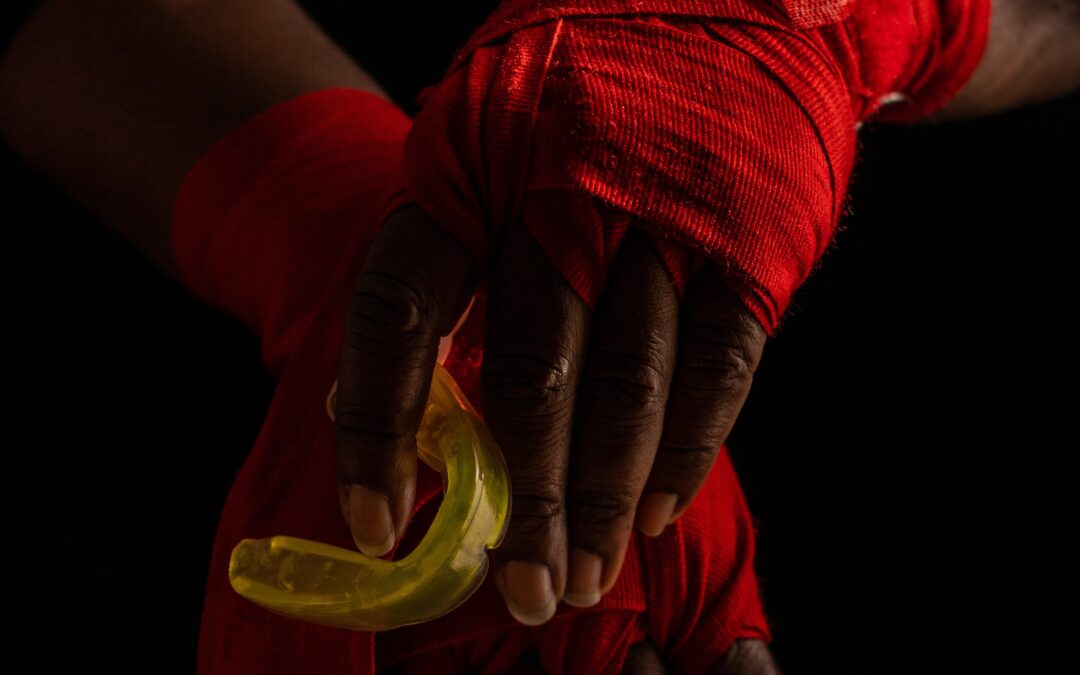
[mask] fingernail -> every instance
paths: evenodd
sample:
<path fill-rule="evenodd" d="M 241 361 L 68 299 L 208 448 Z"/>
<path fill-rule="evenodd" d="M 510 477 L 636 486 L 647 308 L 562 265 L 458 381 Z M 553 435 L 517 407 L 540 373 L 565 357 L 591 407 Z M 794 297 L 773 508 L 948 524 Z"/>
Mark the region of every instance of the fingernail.
<path fill-rule="evenodd" d="M 598 556 L 574 547 L 570 554 L 568 589 L 562 599 L 569 604 L 578 607 L 589 607 L 598 603 L 601 597 L 600 586 L 603 564 L 603 560 Z"/>
<path fill-rule="evenodd" d="M 612 554 L 608 559 L 603 573 L 601 577 L 600 590 L 601 594 L 609 593 L 620 578 L 630 540 L 629 536 L 628 538 L 624 539 L 621 546 L 616 553 Z"/>
<path fill-rule="evenodd" d="M 643 497 L 638 506 L 638 528 L 647 535 L 654 537 L 660 535 L 672 517 L 678 498 L 676 494 L 661 492 L 653 492 Z"/>
<path fill-rule="evenodd" d="M 390 511 L 388 498 L 382 494 L 359 485 L 351 485 L 349 494 L 350 524 L 357 547 L 367 556 L 378 557 L 385 555 L 392 549 L 395 542 L 393 522 Z"/>
<path fill-rule="evenodd" d="M 555 614 L 556 604 L 551 577 L 548 567 L 537 563 L 518 561 L 511 561 L 505 565 L 504 579 L 505 591 L 505 600 L 509 611 L 520 623 L 531 626 L 536 626 L 547 622 Z"/>

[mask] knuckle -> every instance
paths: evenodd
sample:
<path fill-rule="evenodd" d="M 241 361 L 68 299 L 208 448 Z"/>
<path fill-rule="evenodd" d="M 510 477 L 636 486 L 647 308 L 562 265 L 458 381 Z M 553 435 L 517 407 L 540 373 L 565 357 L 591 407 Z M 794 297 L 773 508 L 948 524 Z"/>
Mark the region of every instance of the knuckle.
<path fill-rule="evenodd" d="M 605 490 L 578 490 L 568 500 L 569 516 L 574 526 L 588 528 L 607 534 L 621 521 L 628 521 L 634 512 L 636 500 L 631 495 Z"/>
<path fill-rule="evenodd" d="M 741 639 L 734 642 L 710 671 L 722 675 L 779 675 L 779 671 L 766 643 L 759 639 Z"/>
<path fill-rule="evenodd" d="M 405 275 L 369 271 L 362 274 L 348 304 L 347 316 L 349 329 L 368 338 L 397 341 L 402 338 L 429 332 L 430 307 L 425 294 L 417 284 L 406 280 Z"/>
<path fill-rule="evenodd" d="M 555 496 L 558 492 L 545 491 L 536 492 L 514 492 L 512 496 L 512 514 L 510 520 L 510 528 L 519 534 L 527 536 L 538 536 L 545 535 L 550 532 L 564 513 L 564 504 L 562 498 Z"/>
<path fill-rule="evenodd" d="M 597 349 L 590 357 L 590 365 L 583 379 L 581 390 L 591 415 L 617 421 L 636 421 L 653 416 L 662 409 L 665 397 L 663 373 L 655 357 L 651 355 L 642 356 Z"/>
<path fill-rule="evenodd" d="M 684 343 L 679 358 L 679 386 L 704 395 L 725 395 L 749 387 L 753 379 L 757 361 L 749 346 L 737 340 L 729 341 L 691 336 Z"/>
<path fill-rule="evenodd" d="M 522 353 L 505 352 L 486 355 L 484 361 L 484 387 L 485 399 L 496 403 L 538 411 L 555 412 L 566 406 L 569 392 L 570 370 L 570 360 L 560 355 L 548 358 Z"/>
<path fill-rule="evenodd" d="M 670 445 L 662 443 L 654 461 L 655 466 L 654 472 L 658 469 L 665 472 L 691 476 L 704 476 L 712 467 L 720 448 L 719 444 Z"/>
<path fill-rule="evenodd" d="M 335 426 L 338 431 L 353 437 L 371 437 L 381 443 L 385 443 L 389 440 L 407 437 L 410 433 L 410 420 L 400 408 L 390 408 L 374 411 L 352 407 L 343 407 L 339 404 L 335 418 Z"/>
<path fill-rule="evenodd" d="M 522 424 L 510 434 L 506 434 L 502 428 L 497 429 L 501 432 L 496 438 L 506 457 L 512 477 L 525 493 L 539 493 L 551 495 L 561 495 L 564 489 L 561 477 L 566 475 L 567 459 L 566 444 L 560 435 L 537 425 Z M 515 426 L 516 422 L 512 423 L 504 426 Z"/>
<path fill-rule="evenodd" d="M 370 484 L 374 481 L 385 490 L 394 490 L 396 481 L 378 484 L 379 478 L 385 481 L 388 477 L 407 475 L 414 470 L 412 459 L 416 454 L 410 450 L 408 437 L 367 432 L 352 433 L 338 434 L 339 442 L 335 444 L 334 459 L 334 467 L 337 478 L 343 482 L 366 482 Z"/>
<path fill-rule="evenodd" d="M 667 672 L 661 653 L 649 637 L 631 646 L 622 671 L 623 675 L 662 675 Z"/>

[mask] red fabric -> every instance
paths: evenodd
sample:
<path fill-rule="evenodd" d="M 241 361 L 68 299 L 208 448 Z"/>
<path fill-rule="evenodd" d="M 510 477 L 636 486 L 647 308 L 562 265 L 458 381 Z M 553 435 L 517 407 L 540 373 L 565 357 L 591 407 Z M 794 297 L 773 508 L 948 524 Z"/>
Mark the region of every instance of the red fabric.
<path fill-rule="evenodd" d="M 182 185 L 174 207 L 173 246 L 184 280 L 206 301 L 235 313 L 259 334 L 264 358 L 280 381 L 263 428 L 229 493 L 216 536 L 201 628 L 199 668 L 204 675 L 251 673 L 360 674 L 398 663 L 407 673 L 504 672 L 529 648 L 538 648 L 548 672 L 603 674 L 620 670 L 628 648 L 648 635 L 683 672 L 702 672 L 739 637 L 771 638 L 753 569 L 754 526 L 726 451 L 721 454 L 704 488 L 683 517 L 656 540 L 635 534 L 617 585 L 596 607 L 583 609 L 561 604 L 553 620 L 540 627 L 521 626 L 510 616 L 490 577 L 463 606 L 439 620 L 378 634 L 338 630 L 278 617 L 234 594 L 226 577 L 231 548 L 243 538 L 285 534 L 353 547 L 336 498 L 333 467 L 333 428 L 323 404 L 335 376 L 348 293 L 377 229 L 376 214 L 398 168 L 410 120 L 393 105 L 367 92 L 337 89 L 312 93 L 273 107 L 218 143 L 199 162 Z M 483 294 L 453 341 L 446 366 L 475 401 L 483 340 Z M 394 556 L 410 550 L 426 530 L 441 500 L 441 477 L 420 464 L 414 520 Z"/>
<path fill-rule="evenodd" d="M 769 332 L 774 331 L 793 294 L 830 244 L 855 159 L 855 125 L 878 111 L 884 95 L 903 91 L 906 100 L 890 118 L 913 118 L 943 104 L 966 80 L 980 59 L 988 28 L 989 0 L 772 0 L 506 0 L 458 54 L 441 82 L 421 93 L 422 110 L 406 143 L 403 173 L 381 216 L 413 201 L 468 246 L 482 266 L 488 266 L 499 237 L 513 221 L 521 218 L 578 294 L 593 308 L 603 289 L 606 272 L 629 222 L 649 229 L 681 297 L 686 283 L 688 247 L 719 262 L 746 305 Z"/>
<path fill-rule="evenodd" d="M 260 436 L 229 493 L 215 544 L 200 641 L 201 673 L 368 673 L 399 662 L 408 672 L 503 672 L 530 645 L 539 648 L 548 672 L 616 672 L 633 642 L 649 635 L 679 672 L 701 672 L 741 636 L 771 639 L 753 571 L 754 527 L 725 450 L 687 513 L 656 540 L 634 534 L 622 575 L 596 608 L 561 607 L 549 624 L 529 629 L 514 622 L 489 579 L 460 609 L 436 621 L 376 635 L 312 626 L 272 615 L 233 594 L 226 575 L 230 550 L 242 538 L 285 534 L 352 546 L 337 503 L 332 460 L 333 430 L 322 405 L 335 375 L 347 295 L 383 215 L 413 199 L 487 262 L 506 224 L 520 216 L 580 295 L 593 306 L 625 229 L 633 222 L 650 229 L 681 295 L 686 285 L 687 253 L 676 242 L 719 260 L 752 312 L 772 331 L 794 292 L 830 242 L 854 159 L 854 125 L 878 112 L 883 95 L 902 91 L 905 101 L 881 115 L 910 120 L 942 104 L 966 81 L 981 54 L 987 30 L 988 1 L 929 0 L 868 2 L 612 0 L 510 1 L 469 41 L 441 84 L 424 91 L 424 109 L 414 125 L 393 106 L 367 93 L 340 89 L 312 93 L 274 107 L 214 146 L 186 178 L 175 203 L 172 241 L 183 277 L 202 298 L 237 314 L 260 335 L 264 359 L 281 380 Z M 484 299 L 480 296 L 445 364 L 476 400 Z M 440 478 L 421 464 L 414 522 L 400 547 L 410 550 L 439 504 Z"/>

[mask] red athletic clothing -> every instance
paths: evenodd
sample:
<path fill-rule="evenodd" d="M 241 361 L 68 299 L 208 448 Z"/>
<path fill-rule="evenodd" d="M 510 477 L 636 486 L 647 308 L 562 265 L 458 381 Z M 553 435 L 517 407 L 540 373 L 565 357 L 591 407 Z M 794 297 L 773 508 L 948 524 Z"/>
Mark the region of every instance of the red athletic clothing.
<path fill-rule="evenodd" d="M 243 538 L 285 534 L 353 547 L 337 501 L 333 467 L 333 429 L 323 403 L 335 377 L 347 297 L 377 228 L 376 213 L 398 166 L 409 121 L 397 108 L 373 95 L 353 90 L 328 90 L 278 104 L 217 144 L 198 164 L 183 184 L 174 208 L 173 247 L 186 283 L 206 301 L 232 311 L 260 334 L 263 357 L 280 380 L 261 433 L 230 491 L 216 538 L 201 630 L 200 671 L 205 674 L 268 673 L 372 673 L 375 667 L 402 663 L 409 672 L 504 672 L 530 647 L 538 648 L 548 672 L 591 673 L 618 672 L 629 647 L 649 635 L 679 672 L 700 672 L 740 637 L 771 639 L 752 567 L 754 544 L 752 521 L 727 455 L 722 452 L 706 484 L 682 518 L 654 540 L 635 533 L 616 587 L 595 607 L 583 609 L 561 604 L 554 618 L 542 627 L 524 627 L 511 618 L 490 577 L 462 607 L 436 621 L 377 634 L 321 627 L 275 616 L 236 595 L 227 583 L 230 550 Z M 483 311 L 476 306 L 456 338 L 446 366 L 475 398 Z M 441 477 L 420 464 L 416 516 L 401 545 L 409 550 L 426 529 L 440 501 Z"/>

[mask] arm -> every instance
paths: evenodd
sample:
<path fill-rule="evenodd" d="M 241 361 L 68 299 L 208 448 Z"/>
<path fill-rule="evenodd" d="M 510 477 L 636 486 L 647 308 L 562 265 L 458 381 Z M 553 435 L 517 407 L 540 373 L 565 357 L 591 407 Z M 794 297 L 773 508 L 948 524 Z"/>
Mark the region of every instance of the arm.
<path fill-rule="evenodd" d="M 299 8 L 290 0 L 153 0 L 116 0 L 108 1 L 56 0 L 44 3 L 16 35 L 0 63 L 0 135 L 7 144 L 58 183 L 167 270 L 174 270 L 168 232 L 171 203 L 184 175 L 211 144 L 254 115 L 273 104 L 324 87 L 345 86 L 383 94 L 376 83 L 327 38 Z"/>
<path fill-rule="evenodd" d="M 254 20 L 256 25 L 278 32 L 279 42 L 253 40 L 254 32 L 206 30 L 206 17 L 190 20 L 192 8 L 217 16 L 219 5 L 110 3 L 102 12 L 120 15 L 107 20 L 86 20 L 87 9 L 74 2 L 55 2 L 45 8 L 30 22 L 5 59 L 0 74 L 0 129 L 10 144 L 132 237 L 158 247 L 160 261 L 167 253 L 167 206 L 180 179 L 202 150 L 249 115 L 278 100 L 322 86 L 357 86 L 328 77 L 334 69 L 303 64 L 291 70 L 295 80 L 264 72 L 252 54 L 273 43 L 278 47 L 264 50 L 270 61 L 286 67 L 297 64 L 278 55 L 303 53 L 288 36 L 291 21 L 273 22 L 263 5 L 258 13 L 237 11 L 230 17 Z M 156 26 L 158 37 L 183 38 L 174 41 L 153 39 L 135 40 L 133 56 L 127 55 L 134 29 L 141 32 Z M 140 148 L 138 155 L 119 161 L 113 158 L 116 148 Z M 294 15 L 303 23 L 306 19 L 288 3 L 274 3 L 283 16 Z M 80 40 L 66 39 L 65 25 L 79 25 Z M 187 53 L 183 47 L 189 44 L 202 45 L 201 58 Z M 360 73 L 342 57 L 345 72 Z M 241 68 L 220 68 L 238 58 Z M 155 21 L 137 21 L 129 17 L 133 13 Z M 111 69 L 117 67 L 124 76 L 117 76 Z M 102 58 L 99 49 L 112 56 Z M 115 186 L 128 186 L 122 193 Z"/>
<path fill-rule="evenodd" d="M 57 0 L 45 3 L 22 28 L 0 61 L 0 138 L 59 183 L 164 268 L 173 269 L 168 243 L 169 206 L 181 179 L 204 150 L 243 121 L 276 102 L 323 87 L 348 86 L 383 94 L 376 83 L 332 43 L 292 1 L 272 0 L 266 2 L 177 0 L 89 2 Z M 1080 86 L 1080 3 L 1075 0 L 994 0 L 990 39 L 979 69 L 958 96 L 932 119 L 955 119 L 993 112 L 1062 95 Z"/>
<path fill-rule="evenodd" d="M 967 84 L 947 106 L 931 117 L 932 121 L 947 121 L 993 113 L 1066 95 L 1080 88 L 1080 0 L 992 0 L 990 33 L 986 49 L 979 66 Z"/>
<path fill-rule="evenodd" d="M 438 337 L 452 326 L 471 289 L 469 257 L 490 273 L 482 379 L 484 413 L 513 475 L 515 515 L 497 555 L 496 582 L 520 622 L 536 625 L 554 616 L 558 600 L 588 607 L 613 587 L 634 514 L 640 531 L 656 535 L 680 516 L 737 416 L 761 353 L 761 327 L 773 331 L 793 292 L 828 246 L 855 158 L 855 127 L 889 101 L 907 101 L 893 112 L 921 118 L 947 102 L 978 67 L 988 38 L 990 2 L 921 0 L 913 8 L 902 0 L 854 3 L 849 16 L 782 15 L 771 2 L 742 2 L 719 8 L 659 1 L 634 3 L 632 21 L 624 2 L 507 0 L 459 53 L 442 83 L 430 89 L 408 139 L 400 188 L 381 216 L 388 222 L 367 260 L 350 307 L 337 401 L 339 480 L 359 547 L 371 556 L 388 551 L 409 521 L 412 442 Z M 693 279 L 700 292 L 677 307 L 669 291 L 687 276 L 674 254 L 658 265 L 630 235 L 608 267 L 619 237 L 642 223 L 661 236 L 710 256 L 714 274 Z M 468 247 L 467 256 L 453 249 L 455 265 L 434 266 L 433 255 L 447 258 L 442 228 Z M 1067 77 L 1026 89 L 1029 96 L 1046 96 L 1072 87 Z M 364 383 L 395 383 L 390 401 Z M 507 147 L 533 149 L 529 158 L 504 152 Z M 656 421 L 664 425 L 657 450 Z M 671 369 L 675 339 L 679 362 Z M 755 312 L 748 320 L 739 303 Z"/>
<path fill-rule="evenodd" d="M 178 187 L 189 170 L 210 146 L 253 116 L 280 101 L 326 87 L 352 87 L 385 96 L 376 83 L 324 36 L 294 3 L 285 0 L 185 2 L 83 2 L 79 0 L 58 0 L 44 4 L 24 25 L 0 63 L 0 134 L 12 148 L 53 178 L 167 270 L 175 269 L 169 234 L 170 211 Z M 654 646 L 640 642 L 624 673 L 664 673 L 662 661 Z M 732 652 L 733 658 L 750 651 L 750 641 L 742 641 Z M 518 669 L 531 673 L 524 659 Z"/>

